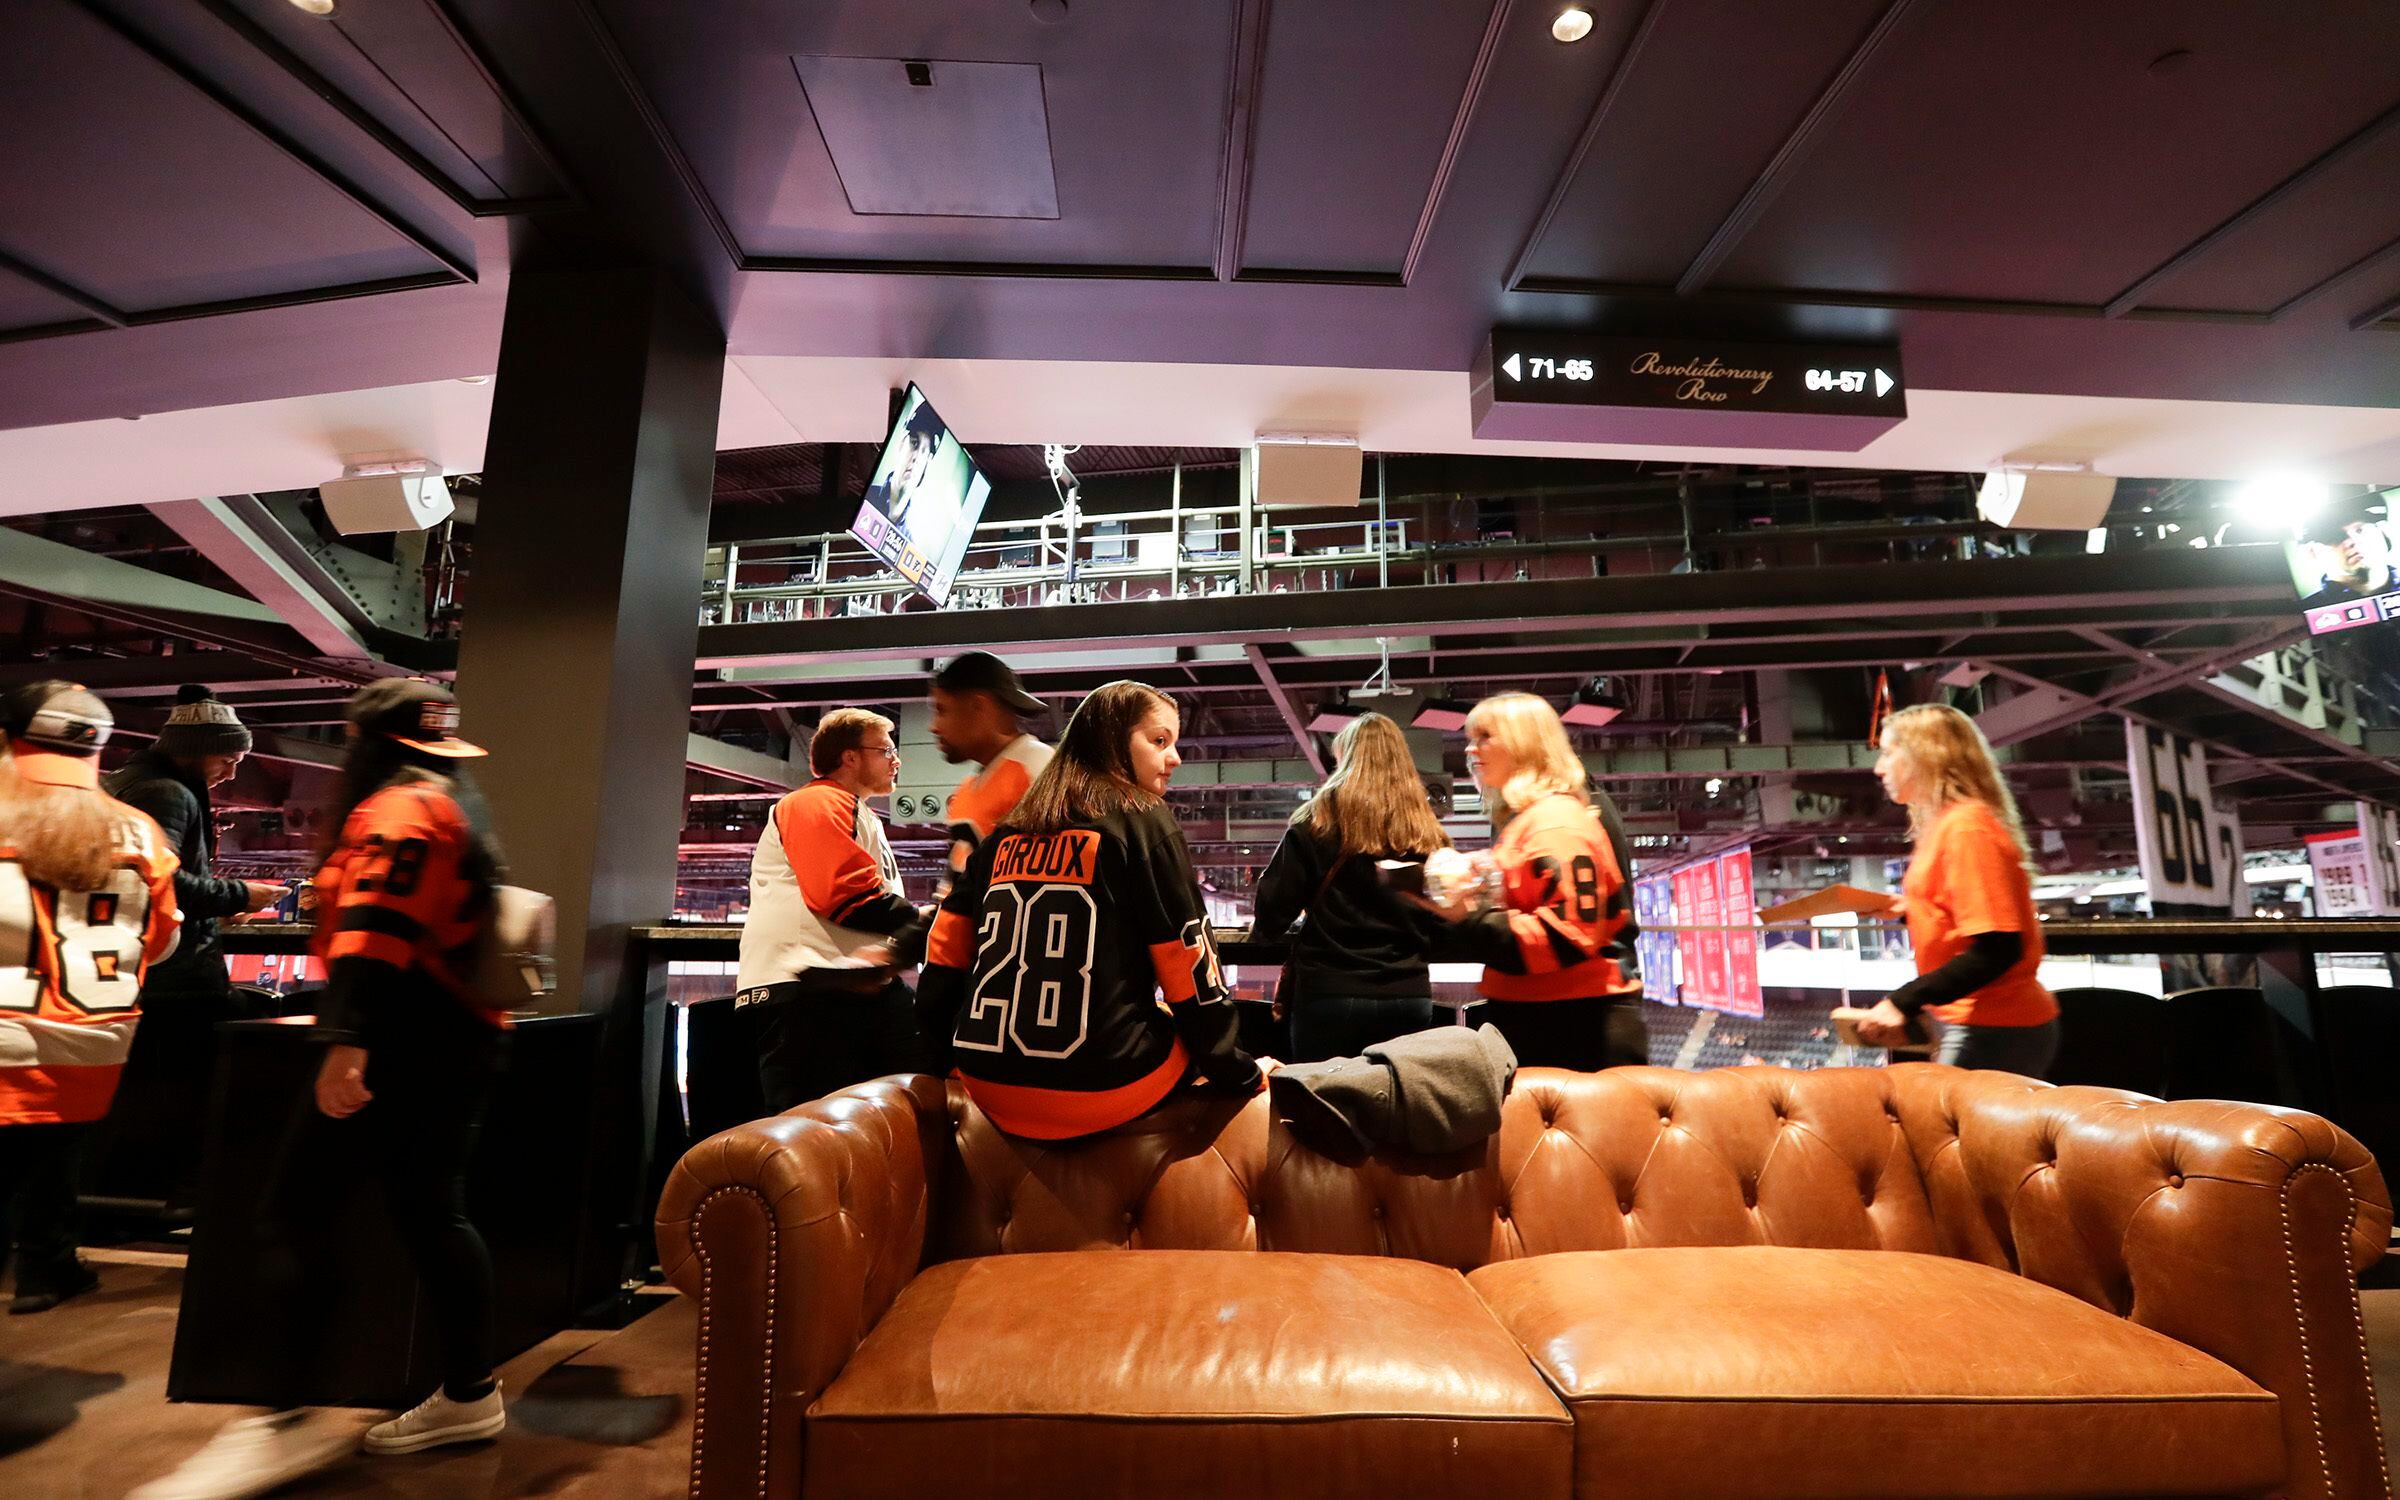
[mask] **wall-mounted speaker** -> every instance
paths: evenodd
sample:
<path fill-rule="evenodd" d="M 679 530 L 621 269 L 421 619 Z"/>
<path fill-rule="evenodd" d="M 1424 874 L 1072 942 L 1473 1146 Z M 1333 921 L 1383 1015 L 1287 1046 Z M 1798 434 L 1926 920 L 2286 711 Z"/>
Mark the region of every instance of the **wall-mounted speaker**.
<path fill-rule="evenodd" d="M 435 474 L 406 474 L 348 478 L 320 485 L 318 492 L 329 520 L 342 534 L 383 533 L 425 530 L 449 518 L 455 508 L 443 477 Z"/>
<path fill-rule="evenodd" d="M 1978 497 L 1978 513 L 1995 525 L 2011 529 L 2088 531 L 2103 525 L 2118 480 L 2111 476 L 2084 473 L 1998 470 L 1987 473 Z"/>

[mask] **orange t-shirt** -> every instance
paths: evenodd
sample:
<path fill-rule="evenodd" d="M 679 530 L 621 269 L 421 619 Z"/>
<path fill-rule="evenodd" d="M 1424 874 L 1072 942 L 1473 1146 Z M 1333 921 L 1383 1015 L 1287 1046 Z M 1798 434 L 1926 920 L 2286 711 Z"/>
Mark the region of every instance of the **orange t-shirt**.
<path fill-rule="evenodd" d="M 1997 932 L 2018 933 L 2024 944 L 2020 959 L 1997 980 L 1958 1002 L 1929 1008 L 1944 1023 L 2002 1027 L 2034 1027 L 2058 1015 L 2058 1003 L 2036 978 L 2044 947 L 2027 876 L 2016 844 L 1998 813 L 1986 803 L 1963 799 L 1944 808 L 1919 843 L 1903 882 L 1907 924 L 1919 974 L 1931 973 L 1965 951 L 1972 936 Z"/>

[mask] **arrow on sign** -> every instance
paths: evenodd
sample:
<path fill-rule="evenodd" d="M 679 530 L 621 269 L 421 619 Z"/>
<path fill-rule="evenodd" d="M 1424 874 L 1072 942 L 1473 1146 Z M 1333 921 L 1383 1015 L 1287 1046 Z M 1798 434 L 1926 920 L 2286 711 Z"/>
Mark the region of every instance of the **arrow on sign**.
<path fill-rule="evenodd" d="M 1876 393 L 1879 398 L 1887 395 L 1895 383 L 1887 373 L 1879 368 L 1875 370 Z"/>
<path fill-rule="evenodd" d="M 1519 369 L 1520 355 L 1513 353 L 1502 363 L 1501 367 L 1512 380 L 1521 379 Z"/>

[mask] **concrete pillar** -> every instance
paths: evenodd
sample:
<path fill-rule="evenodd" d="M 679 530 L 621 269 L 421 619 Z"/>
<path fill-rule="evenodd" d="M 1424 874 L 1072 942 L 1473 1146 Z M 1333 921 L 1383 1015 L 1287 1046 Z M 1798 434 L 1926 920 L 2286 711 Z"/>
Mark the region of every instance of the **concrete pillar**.
<path fill-rule="evenodd" d="M 550 893 L 559 913 L 558 1010 L 598 1015 L 585 1161 L 555 1165 L 580 1177 L 577 1248 L 567 1274 L 575 1307 L 594 1308 L 649 1254 L 646 1231 L 666 1035 L 665 981 L 629 952 L 629 928 L 672 915 L 725 339 L 714 321 L 655 268 L 520 271 L 510 285 L 458 663 L 462 732 L 493 752 L 477 767 L 515 883 Z"/>
<path fill-rule="evenodd" d="M 655 269 L 605 269 L 520 273 L 510 287 L 459 660 L 462 731 L 494 753 L 478 767 L 516 883 L 547 891 L 559 904 L 559 1007 L 603 1011 L 618 993 L 629 925 L 662 919 L 671 909 L 725 341 L 710 319 Z"/>

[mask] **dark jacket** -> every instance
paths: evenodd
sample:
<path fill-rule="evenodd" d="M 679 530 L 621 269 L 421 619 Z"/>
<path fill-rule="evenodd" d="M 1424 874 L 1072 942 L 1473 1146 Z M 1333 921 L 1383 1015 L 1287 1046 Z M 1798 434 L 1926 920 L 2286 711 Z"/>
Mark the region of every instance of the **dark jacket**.
<path fill-rule="evenodd" d="M 1477 1028 L 1439 1026 L 1371 1046 L 1359 1057 L 1285 1066 L 1268 1077 L 1272 1103 L 1300 1141 L 1323 1155 L 1344 1160 L 1379 1149 L 1392 1148 L 1437 1155 L 1478 1146 L 1499 1130 L 1503 1102 L 1513 1079 L 1517 1059 L 1499 1029 L 1487 1023 Z"/>
<path fill-rule="evenodd" d="M 1305 912 L 1307 919 L 1294 936 L 1280 994 L 1286 1004 L 1306 1004 L 1310 997 L 1398 998 L 1430 995 L 1426 957 L 1448 924 L 1439 917 L 1407 903 L 1380 884 L 1372 854 L 1352 855 L 1327 879 L 1337 849 L 1307 822 L 1290 825 L 1255 890 L 1253 941 L 1270 942 L 1282 939 Z"/>
<path fill-rule="evenodd" d="M 175 895 L 183 918 L 182 936 L 175 954 L 153 966 L 143 988 L 146 995 L 194 991 L 222 991 L 230 985 L 224 954 L 216 939 L 217 920 L 248 910 L 248 888 L 244 881 L 211 875 L 216 836 L 208 789 L 195 772 L 186 772 L 153 750 L 145 750 L 104 780 L 108 793 L 155 819 L 181 863 L 174 877 Z"/>

